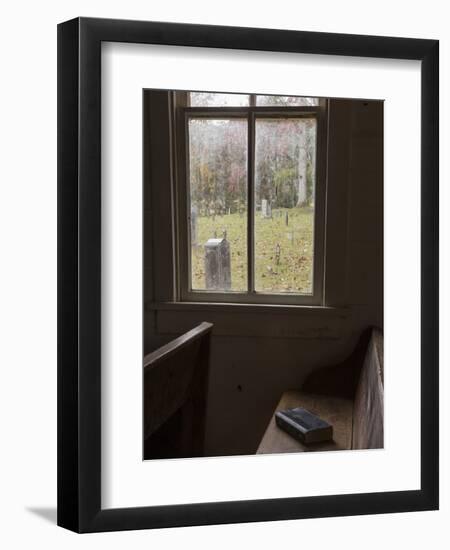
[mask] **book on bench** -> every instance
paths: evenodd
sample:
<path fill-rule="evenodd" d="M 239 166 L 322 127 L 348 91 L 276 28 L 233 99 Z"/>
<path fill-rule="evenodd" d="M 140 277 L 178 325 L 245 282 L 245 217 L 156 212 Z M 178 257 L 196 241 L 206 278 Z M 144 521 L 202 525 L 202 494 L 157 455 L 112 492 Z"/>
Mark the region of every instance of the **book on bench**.
<path fill-rule="evenodd" d="M 277 426 L 302 443 L 306 444 L 331 440 L 333 436 L 333 429 L 332 425 L 322 419 L 304 408 L 295 408 L 286 410 L 275 412 L 275 420 Z"/>

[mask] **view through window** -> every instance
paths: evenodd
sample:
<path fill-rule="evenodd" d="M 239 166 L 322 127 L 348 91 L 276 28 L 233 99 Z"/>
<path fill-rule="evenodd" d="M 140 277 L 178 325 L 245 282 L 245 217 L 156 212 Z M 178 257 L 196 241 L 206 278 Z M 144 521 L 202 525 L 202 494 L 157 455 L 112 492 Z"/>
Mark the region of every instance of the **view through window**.
<path fill-rule="evenodd" d="M 317 113 L 319 99 L 289 96 L 266 96 L 200 92 L 189 94 L 189 105 L 186 110 L 187 154 L 190 224 L 190 290 L 195 291 L 311 295 L 313 291 L 317 129 Z"/>

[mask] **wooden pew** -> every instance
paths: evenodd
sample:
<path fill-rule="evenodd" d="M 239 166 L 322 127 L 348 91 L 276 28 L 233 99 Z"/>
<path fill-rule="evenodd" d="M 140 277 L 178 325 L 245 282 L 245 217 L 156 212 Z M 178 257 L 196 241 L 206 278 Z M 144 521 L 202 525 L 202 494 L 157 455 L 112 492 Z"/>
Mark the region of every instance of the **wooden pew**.
<path fill-rule="evenodd" d="M 213 325 L 203 321 L 200 325 L 144 357 L 143 378 L 143 423 L 144 459 L 157 458 L 174 458 L 204 456 L 204 443 L 210 343 L 210 337 Z"/>
<path fill-rule="evenodd" d="M 282 395 L 258 448 L 256 454 L 339 450 L 383 448 L 384 395 L 383 384 L 383 336 L 378 329 L 368 329 L 362 335 L 353 353 L 341 364 L 320 369 L 309 376 L 300 390 L 287 391 Z M 333 441 L 303 445 L 275 425 L 275 411 L 297 407 L 304 407 L 333 425 Z"/>

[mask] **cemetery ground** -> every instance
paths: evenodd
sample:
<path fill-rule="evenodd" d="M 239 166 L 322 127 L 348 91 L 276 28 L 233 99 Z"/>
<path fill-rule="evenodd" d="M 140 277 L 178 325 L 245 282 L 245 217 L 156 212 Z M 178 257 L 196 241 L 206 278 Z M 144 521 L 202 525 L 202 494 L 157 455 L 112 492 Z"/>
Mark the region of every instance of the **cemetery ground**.
<path fill-rule="evenodd" d="M 258 292 L 282 292 L 311 293 L 312 286 L 313 224 L 314 217 L 312 208 L 306 207 L 273 209 L 271 218 L 263 218 L 260 211 L 255 214 L 255 287 Z M 231 287 L 233 291 L 247 291 L 247 214 L 234 213 L 221 216 L 198 216 L 197 221 L 197 244 L 192 247 L 192 289 L 205 290 L 204 246 L 208 239 L 216 237 L 221 238 L 225 233 L 230 246 L 231 260 Z"/>

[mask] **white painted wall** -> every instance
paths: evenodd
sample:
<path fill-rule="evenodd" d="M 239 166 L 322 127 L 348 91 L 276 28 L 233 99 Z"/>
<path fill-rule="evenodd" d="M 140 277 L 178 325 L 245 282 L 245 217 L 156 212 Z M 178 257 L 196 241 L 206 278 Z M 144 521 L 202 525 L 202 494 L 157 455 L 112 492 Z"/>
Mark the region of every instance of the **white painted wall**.
<path fill-rule="evenodd" d="M 450 113 L 447 99 L 450 95 L 450 42 L 446 4 L 438 0 L 393 3 L 386 0 L 363 5 L 355 0 L 311 2 L 272 1 L 255 3 L 250 1 L 230 0 L 222 7 L 207 0 L 173 1 L 162 3 L 130 1 L 78 0 L 32 2 L 28 0 L 4 5 L 0 50 L 2 57 L 1 117 L 2 160 L 0 167 L 3 193 L 0 208 L 2 263 L 0 293 L 2 333 L 2 383 L 0 387 L 1 451 L 0 488 L 1 545 L 12 549 L 36 545 L 48 548 L 97 548 L 102 544 L 112 549 L 127 546 L 135 548 L 245 548 L 255 546 L 268 549 L 285 545 L 303 545 L 318 548 L 388 548 L 399 543 L 411 550 L 427 547 L 445 548 L 448 543 L 448 522 L 450 518 L 450 483 L 448 467 L 450 460 L 450 406 L 447 398 L 450 376 L 446 367 L 450 361 L 449 325 L 450 299 L 448 281 L 450 277 L 450 193 L 448 185 L 443 185 L 441 192 L 441 271 L 442 277 L 441 316 L 442 492 L 440 512 L 296 521 L 78 536 L 55 527 L 56 481 L 56 23 L 78 15 L 207 23 L 433 38 L 441 39 L 441 182 L 449 181 Z"/>

